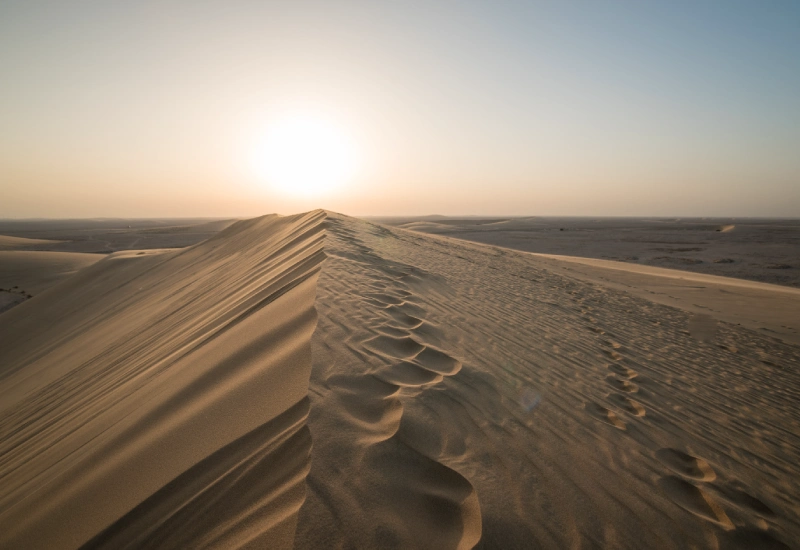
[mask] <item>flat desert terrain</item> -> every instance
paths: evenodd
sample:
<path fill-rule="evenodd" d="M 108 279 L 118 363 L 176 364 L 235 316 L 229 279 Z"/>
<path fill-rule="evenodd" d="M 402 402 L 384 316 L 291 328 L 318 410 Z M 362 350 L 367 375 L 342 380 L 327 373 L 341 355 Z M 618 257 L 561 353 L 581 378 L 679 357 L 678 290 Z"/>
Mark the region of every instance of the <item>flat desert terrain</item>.
<path fill-rule="evenodd" d="M 123 250 L 137 250 L 162 248 L 180 248 L 196 244 L 211 237 L 235 221 L 201 218 L 197 219 L 108 219 L 86 220 L 0 220 L 0 250 L 29 250 L 92 253 L 108 253 Z"/>
<path fill-rule="evenodd" d="M 427 233 L 442 235 L 529 252 L 611 260 L 800 287 L 800 219 L 712 218 L 567 218 L 545 217 L 510 218 L 448 218 L 441 215 L 412 218 L 375 218 L 381 223 Z"/>
<path fill-rule="evenodd" d="M 135 244 L 152 248 L 124 251 L 125 242 L 82 236 L 79 224 L 66 230 L 9 232 L 7 254 L 113 252 L 80 266 L 81 255 L 52 277 L 44 272 L 56 265 L 0 256 L 0 279 L 38 290 L 0 315 L 0 548 L 796 548 L 800 539 L 800 289 L 795 288 L 797 234 L 778 222 L 771 229 L 608 229 L 631 240 L 578 231 L 579 222 L 543 232 L 535 251 L 462 223 L 390 220 L 395 227 L 321 210 L 291 217 L 268 216 L 236 222 L 176 221 L 169 227 L 221 224 Z M 759 256 L 727 239 L 764 239 L 773 231 L 777 246 Z M 665 262 L 654 257 L 699 259 L 701 263 Z M 730 279 L 732 265 L 753 275 Z M 649 248 L 704 248 L 664 253 Z M 19 244 L 18 238 L 61 242 Z"/>

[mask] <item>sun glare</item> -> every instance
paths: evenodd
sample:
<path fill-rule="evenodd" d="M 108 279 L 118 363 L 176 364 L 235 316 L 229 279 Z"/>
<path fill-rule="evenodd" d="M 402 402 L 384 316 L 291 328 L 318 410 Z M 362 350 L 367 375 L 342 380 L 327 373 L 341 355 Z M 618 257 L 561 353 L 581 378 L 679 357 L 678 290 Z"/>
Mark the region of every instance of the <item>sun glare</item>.
<path fill-rule="evenodd" d="M 348 181 L 355 173 L 357 166 L 357 157 L 355 145 L 341 129 L 327 120 L 307 115 L 290 115 L 276 120 L 267 126 L 266 131 L 253 149 L 252 162 L 257 178 L 283 194 L 300 197 L 312 197 L 328 194 Z"/>

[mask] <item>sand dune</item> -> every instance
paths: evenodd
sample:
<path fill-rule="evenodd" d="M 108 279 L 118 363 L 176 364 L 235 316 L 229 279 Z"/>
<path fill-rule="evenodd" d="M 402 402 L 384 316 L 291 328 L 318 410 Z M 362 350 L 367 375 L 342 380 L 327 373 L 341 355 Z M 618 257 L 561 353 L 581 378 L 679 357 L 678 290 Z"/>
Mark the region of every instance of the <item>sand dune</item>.
<path fill-rule="evenodd" d="M 419 221 L 400 225 L 399 227 L 411 230 L 415 230 L 430 233 L 435 233 L 438 231 L 451 231 L 450 227 L 446 225 L 430 221 Z"/>
<path fill-rule="evenodd" d="M 27 292 L 36 295 L 82 269 L 102 259 L 104 256 L 95 254 L 56 252 L 20 251 L 0 251 L 0 288 L 10 288 L 16 286 Z"/>
<path fill-rule="evenodd" d="M 793 404 L 798 397 L 799 348 L 751 330 L 720 321 L 712 341 L 691 337 L 692 313 L 560 271 L 531 254 L 429 236 L 329 214 L 326 262 L 318 284 L 319 325 L 314 335 L 309 424 L 314 442 L 307 499 L 301 510 L 295 548 L 780 548 L 800 538 L 799 505 L 800 416 Z"/>
<path fill-rule="evenodd" d="M 286 218 L 268 217 L 236 223 L 210 240 L 182 251 L 120 252 L 108 257 L 0 316 L 0 547 L 19 548 L 503 548 L 786 548 L 800 537 L 800 373 L 800 349 L 792 341 L 727 321 L 714 311 L 699 315 L 684 304 L 662 304 L 648 286 L 656 275 L 576 263 L 383 226 L 329 212 Z M 773 295 L 766 284 L 760 298 L 793 296 L 790 288 Z M 321 267 L 323 227 L 326 259 Z"/>
<path fill-rule="evenodd" d="M 537 254 L 556 269 L 587 281 L 619 289 L 643 298 L 698 314 L 711 316 L 715 319 L 760 331 L 794 344 L 800 344 L 800 289 L 740 279 L 648 266 L 588 258 Z"/>
<path fill-rule="evenodd" d="M 90 265 L 102 259 L 102 255 L 74 253 L 52 252 L 22 251 L 0 251 L 0 313 L 40 293 L 64 279 L 69 277 L 81 269 Z"/>
<path fill-rule="evenodd" d="M 315 325 L 314 288 L 322 257 L 322 211 L 286 218 L 271 216 L 237 223 L 200 245 L 168 253 L 116 253 L 0 316 L 0 404 L 0 548 L 91 548 L 291 546 L 296 512 L 303 500 L 310 441 L 305 423 L 310 356 L 308 342 Z"/>
<path fill-rule="evenodd" d="M 49 245 L 59 243 L 60 241 L 41 239 L 26 238 L 4 235 L 0 235 L 0 250 L 11 250 L 39 245 Z"/>
<path fill-rule="evenodd" d="M 494 218 L 439 218 L 434 225 L 423 218 L 376 218 L 377 223 L 440 235 L 449 235 L 460 239 L 530 252 L 619 261 L 777 284 L 800 288 L 800 267 L 797 243 L 800 235 L 800 219 L 720 219 L 698 218 L 677 219 L 655 218 L 563 218 L 538 217 L 498 219 Z"/>
<path fill-rule="evenodd" d="M 225 220 L 193 219 L 98 219 L 68 220 L 0 220 L 0 233 L 14 234 L 17 244 L 13 249 L 66 252 L 98 253 L 105 254 L 118 251 L 172 248 L 182 248 L 196 244 L 210 238 L 236 221 L 229 219 Z M 4 237 L 0 235 L 0 250 L 2 250 Z"/>

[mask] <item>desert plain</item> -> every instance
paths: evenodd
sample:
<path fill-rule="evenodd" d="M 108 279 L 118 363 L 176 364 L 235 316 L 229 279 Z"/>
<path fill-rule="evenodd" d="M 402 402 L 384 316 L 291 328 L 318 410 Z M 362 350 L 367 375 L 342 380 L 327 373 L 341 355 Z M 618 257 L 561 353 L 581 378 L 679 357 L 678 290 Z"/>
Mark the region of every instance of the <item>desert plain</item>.
<path fill-rule="evenodd" d="M 797 548 L 800 535 L 800 224 L 797 220 L 518 218 L 401 218 L 366 220 L 320 210 L 303 214 L 239 220 L 29 220 L 0 222 L 0 548 L 747 548 Z"/>

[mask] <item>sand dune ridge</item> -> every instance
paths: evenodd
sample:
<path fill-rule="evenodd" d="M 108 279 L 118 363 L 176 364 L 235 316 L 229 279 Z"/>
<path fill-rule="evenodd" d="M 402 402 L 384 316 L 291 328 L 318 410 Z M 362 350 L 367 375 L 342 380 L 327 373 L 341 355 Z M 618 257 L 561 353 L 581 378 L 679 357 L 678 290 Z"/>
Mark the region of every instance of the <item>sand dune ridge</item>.
<path fill-rule="evenodd" d="M 785 548 L 800 535 L 798 398 L 800 353 L 789 337 L 795 327 L 783 321 L 787 334 L 760 330 L 765 311 L 753 306 L 755 328 L 729 320 L 716 302 L 700 315 L 681 303 L 666 303 L 641 280 L 598 265 L 565 265 L 551 258 L 387 227 L 328 211 L 282 218 L 271 216 L 236 223 L 202 244 L 182 250 L 116 252 L 0 316 L 0 399 L 0 546 L 40 548 L 238 547 L 261 548 Z M 709 295 L 739 296 L 751 283 L 718 290 L 714 280 L 678 279 L 663 276 L 671 298 L 682 288 L 696 308 Z M 795 292 L 758 285 L 763 304 L 789 303 Z"/>
<path fill-rule="evenodd" d="M 323 211 L 283 218 L 268 216 L 235 224 L 212 239 L 190 248 L 158 254 L 114 253 L 48 292 L 22 304 L 0 317 L 0 347 L 3 351 L 0 435 L 0 467 L 3 489 L 0 499 L 0 546 L 12 548 L 77 547 L 92 540 L 91 547 L 119 547 L 117 535 L 140 517 L 152 517 L 148 509 L 160 510 L 161 528 L 154 524 L 129 542 L 140 547 L 167 540 L 173 548 L 216 540 L 240 546 L 262 537 L 285 544 L 292 539 L 294 514 L 303 499 L 303 472 L 308 466 L 308 435 L 303 422 L 291 421 L 258 431 L 292 407 L 304 419 L 310 360 L 309 338 L 315 326 L 314 287 L 323 254 Z M 174 482 L 183 501 L 174 505 L 186 516 L 189 500 L 199 514 L 237 485 L 223 477 L 206 485 L 182 484 L 178 476 L 193 468 L 192 477 L 222 475 L 226 464 L 238 455 L 254 469 L 287 445 L 293 446 L 292 460 L 282 462 L 291 480 L 276 504 L 261 496 L 238 517 L 204 517 L 204 529 L 193 534 L 172 528 L 167 513 L 176 490 L 161 489 Z M 276 477 L 258 478 L 252 487 L 282 486 Z"/>

